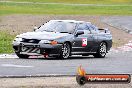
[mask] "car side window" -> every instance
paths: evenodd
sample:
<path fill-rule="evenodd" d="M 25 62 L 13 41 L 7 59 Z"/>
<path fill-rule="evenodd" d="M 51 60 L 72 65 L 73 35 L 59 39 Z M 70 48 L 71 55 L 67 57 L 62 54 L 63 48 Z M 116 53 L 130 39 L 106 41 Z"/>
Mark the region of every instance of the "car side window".
<path fill-rule="evenodd" d="M 90 26 L 89 24 L 89 28 L 92 34 L 96 34 L 99 33 L 99 32 L 98 28 L 91 24 Z"/>
<path fill-rule="evenodd" d="M 90 32 L 90 31 L 87 25 L 83 23 L 80 23 L 77 28 L 77 30 L 83 30 L 84 32 L 84 34 L 89 34 Z"/>

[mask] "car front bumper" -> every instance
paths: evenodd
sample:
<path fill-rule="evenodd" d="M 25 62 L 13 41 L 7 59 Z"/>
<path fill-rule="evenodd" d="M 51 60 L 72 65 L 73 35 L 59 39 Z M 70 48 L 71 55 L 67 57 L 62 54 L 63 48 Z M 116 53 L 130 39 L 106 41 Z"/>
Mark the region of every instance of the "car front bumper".
<path fill-rule="evenodd" d="M 56 56 L 60 55 L 62 47 L 62 44 L 50 45 L 52 44 L 41 44 L 27 43 L 13 43 L 13 47 L 16 53 L 30 55 L 41 55 L 48 54 L 50 56 L 55 56 L 58 55 Z"/>

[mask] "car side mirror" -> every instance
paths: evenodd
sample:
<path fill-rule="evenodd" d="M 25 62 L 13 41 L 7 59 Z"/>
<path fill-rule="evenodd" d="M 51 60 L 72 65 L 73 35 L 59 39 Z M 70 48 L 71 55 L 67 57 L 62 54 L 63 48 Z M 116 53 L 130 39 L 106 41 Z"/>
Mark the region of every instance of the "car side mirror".
<path fill-rule="evenodd" d="M 84 31 L 77 31 L 76 36 L 84 34 Z"/>
<path fill-rule="evenodd" d="M 35 31 L 39 28 L 36 27 L 34 27 L 34 31 Z"/>

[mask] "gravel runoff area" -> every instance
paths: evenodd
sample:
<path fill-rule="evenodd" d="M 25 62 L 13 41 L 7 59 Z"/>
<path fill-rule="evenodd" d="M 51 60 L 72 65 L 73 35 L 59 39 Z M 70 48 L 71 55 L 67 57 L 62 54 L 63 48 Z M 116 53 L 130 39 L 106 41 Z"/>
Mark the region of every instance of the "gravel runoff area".
<path fill-rule="evenodd" d="M 85 16 L 79 15 L 9 15 L 7 16 L 0 16 L 0 30 L 3 30 L 8 31 L 12 34 L 18 34 L 29 31 L 33 31 L 34 26 L 38 26 L 37 27 L 46 22 L 50 20 L 57 19 L 69 19 L 76 20 L 89 21 L 96 25 L 100 28 L 109 28 L 113 36 L 113 47 L 118 47 L 123 45 L 127 43 L 132 39 L 132 35 L 131 35 L 127 33 L 122 30 L 119 30 L 119 29 L 108 24 L 103 21 L 105 18 L 109 19 L 107 18 L 112 19 L 110 18 L 115 16 L 91 16 L 83 15 Z M 117 23 L 115 22 L 113 21 L 113 23 Z"/>
<path fill-rule="evenodd" d="M 132 88 L 132 83 L 126 84 L 86 84 L 82 86 L 78 85 L 76 81 L 76 78 L 74 77 L 42 77 L 38 78 L 1 78 L 0 81 L 0 88 L 48 88 L 46 87 L 51 88 Z"/>

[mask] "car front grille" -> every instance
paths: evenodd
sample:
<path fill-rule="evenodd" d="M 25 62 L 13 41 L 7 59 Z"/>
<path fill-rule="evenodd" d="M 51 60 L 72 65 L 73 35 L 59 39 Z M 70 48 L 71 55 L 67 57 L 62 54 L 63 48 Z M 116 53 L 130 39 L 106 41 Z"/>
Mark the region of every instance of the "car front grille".
<path fill-rule="evenodd" d="M 34 39 L 23 39 L 22 42 L 27 43 L 36 43 L 36 44 L 40 42 L 40 40 Z"/>

